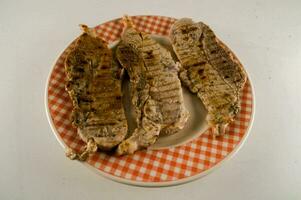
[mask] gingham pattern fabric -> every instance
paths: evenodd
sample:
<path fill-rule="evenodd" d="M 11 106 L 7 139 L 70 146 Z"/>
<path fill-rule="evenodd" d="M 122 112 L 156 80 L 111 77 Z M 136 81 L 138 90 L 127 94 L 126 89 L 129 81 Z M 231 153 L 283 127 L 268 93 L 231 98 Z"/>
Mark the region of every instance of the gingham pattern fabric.
<path fill-rule="evenodd" d="M 93 155 L 86 162 L 97 169 L 110 175 L 129 180 L 140 182 L 165 182 L 183 179 L 189 177 L 205 172 L 220 162 L 228 156 L 242 140 L 247 131 L 247 129 L 250 124 L 252 113 L 252 93 L 250 83 L 247 82 L 242 92 L 241 103 L 241 111 L 234 123 L 229 126 L 227 135 L 214 140 L 210 134 L 210 129 L 196 139 L 182 146 L 164 150 L 157 150 L 141 151 L 131 155 L 119 157 L 100 152 Z M 74 44 L 74 41 L 58 59 L 51 73 L 48 89 L 48 104 L 51 118 L 59 136 L 67 146 L 77 151 L 82 151 L 84 144 L 78 136 L 75 128 L 71 126 L 70 115 L 73 106 L 65 89 L 65 81 L 64 60 L 66 55 Z M 135 25 L 139 30 L 154 34 L 167 36 L 170 28 L 175 20 L 171 18 L 158 16 L 136 16 L 132 18 Z M 120 18 L 100 25 L 95 28 L 98 34 L 109 43 L 119 39 L 123 27 Z"/>

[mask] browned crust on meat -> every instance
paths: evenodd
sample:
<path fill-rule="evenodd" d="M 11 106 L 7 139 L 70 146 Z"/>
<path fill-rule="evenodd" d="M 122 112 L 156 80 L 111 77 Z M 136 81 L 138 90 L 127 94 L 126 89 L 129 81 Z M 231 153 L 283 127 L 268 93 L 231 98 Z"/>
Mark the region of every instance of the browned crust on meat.
<path fill-rule="evenodd" d="M 96 151 L 95 146 L 104 150 L 108 150 L 119 144 L 125 138 L 127 131 L 127 123 L 122 102 L 121 84 L 120 75 L 122 69 L 117 67 L 113 62 L 112 52 L 107 46 L 105 41 L 97 37 L 95 31 L 82 24 L 83 34 L 77 40 L 75 45 L 71 51 L 67 56 L 65 62 L 65 69 L 67 78 L 66 85 L 66 89 L 72 101 L 73 107 L 71 120 L 73 125 L 77 128 L 79 136 L 87 143 L 86 149 L 81 155 L 73 156 L 77 154 L 68 153 L 72 157 L 82 160 L 86 159 L 90 151 Z"/>

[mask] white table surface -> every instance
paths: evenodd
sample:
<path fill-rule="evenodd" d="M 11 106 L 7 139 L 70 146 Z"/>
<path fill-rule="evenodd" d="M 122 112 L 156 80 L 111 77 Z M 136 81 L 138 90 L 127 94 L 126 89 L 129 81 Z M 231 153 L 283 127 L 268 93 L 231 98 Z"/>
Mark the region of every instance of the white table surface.
<path fill-rule="evenodd" d="M 0 55 L 1 60 L 0 87 L 1 92 L 0 105 L 1 136 L 0 145 L 0 199 L 130 199 L 134 200 L 163 199 L 221 199 L 226 200 L 257 199 L 290 199 L 301 199 L 301 56 L 301 1 L 227 1 L 227 3 L 220 3 L 213 1 L 195 1 L 191 0 L 177 1 L 105 1 L 95 0 L 90 2 L 53 0 L 49 1 L 12 1 L 0 0 Z M 230 46 L 240 59 L 251 76 L 255 88 L 257 105 L 254 124 L 247 142 L 234 158 L 206 177 L 187 184 L 165 188 L 142 188 L 125 185 L 108 180 L 90 171 L 80 164 L 66 159 L 62 148 L 56 140 L 47 122 L 44 106 L 44 89 L 47 76 L 51 67 L 57 56 L 80 32 L 77 25 L 82 22 L 92 26 L 123 15 L 126 13 L 130 15 L 147 14 L 172 16 L 180 18 L 185 16 L 208 23 L 222 40 Z"/>

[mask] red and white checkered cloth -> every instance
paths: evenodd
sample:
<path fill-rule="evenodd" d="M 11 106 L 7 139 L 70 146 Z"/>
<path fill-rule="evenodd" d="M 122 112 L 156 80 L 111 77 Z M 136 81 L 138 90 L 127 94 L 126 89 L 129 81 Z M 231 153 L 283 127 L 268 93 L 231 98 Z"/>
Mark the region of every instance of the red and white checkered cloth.
<path fill-rule="evenodd" d="M 237 146 L 244 139 L 251 122 L 253 98 L 249 80 L 246 84 L 242 93 L 241 106 L 242 109 L 234 123 L 229 126 L 227 135 L 220 138 L 214 139 L 210 136 L 210 129 L 199 137 L 192 141 L 182 146 L 163 150 L 150 150 L 137 152 L 133 155 L 118 157 L 102 153 L 98 153 L 90 157 L 86 162 L 93 167 L 109 175 L 123 179 L 139 182 L 150 183 L 158 183 L 176 181 L 200 174 L 205 172 L 216 165 L 228 156 Z M 77 151 L 82 151 L 85 144 L 78 136 L 75 128 L 71 126 L 70 115 L 72 108 L 72 104 L 65 89 L 65 81 L 64 60 L 66 55 L 74 44 L 74 41 L 59 57 L 51 73 L 48 85 L 48 106 L 51 119 L 58 135 L 67 146 Z M 169 30 L 175 19 L 167 17 L 157 16 L 134 16 L 132 18 L 135 25 L 139 30 L 149 33 L 166 36 L 168 35 Z M 109 43 L 119 39 L 123 26 L 120 18 L 100 25 L 95 28 L 100 37 L 101 37 Z"/>

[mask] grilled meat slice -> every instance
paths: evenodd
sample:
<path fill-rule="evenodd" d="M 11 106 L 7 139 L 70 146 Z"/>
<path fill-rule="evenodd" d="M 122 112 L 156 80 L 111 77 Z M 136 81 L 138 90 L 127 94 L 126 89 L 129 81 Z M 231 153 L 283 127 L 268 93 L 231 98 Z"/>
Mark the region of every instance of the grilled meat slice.
<path fill-rule="evenodd" d="M 98 148 L 105 150 L 109 150 L 119 144 L 125 137 L 127 133 L 127 124 L 122 103 L 121 82 L 120 77 L 122 69 L 113 63 L 112 53 L 103 40 L 97 37 L 93 30 L 82 24 L 84 32 L 77 40 L 75 46 L 65 60 L 65 69 L 67 77 L 67 81 L 66 88 L 73 103 L 72 122 L 75 127 L 77 127 L 78 133 L 82 140 L 88 143 L 87 150 L 89 146 L 94 146 L 94 151 Z M 89 152 L 85 152 L 80 155 L 75 155 L 69 152 L 72 158 L 85 159 Z"/>
<path fill-rule="evenodd" d="M 241 65 L 233 59 L 230 53 L 225 50 L 212 31 L 208 26 L 201 22 L 195 23 L 190 19 L 185 18 L 175 22 L 171 29 L 170 36 L 173 48 L 182 66 L 180 70 L 180 78 L 184 84 L 194 93 L 197 93 L 198 96 L 204 104 L 208 111 L 208 116 L 207 120 L 210 126 L 212 126 L 214 135 L 219 135 L 224 134 L 226 128 L 229 123 L 233 121 L 240 109 L 239 100 L 239 94 L 246 81 L 246 75 Z"/>
<path fill-rule="evenodd" d="M 130 154 L 139 149 L 146 148 L 156 142 L 160 132 L 163 134 L 172 134 L 183 128 L 188 118 L 188 112 L 184 106 L 181 84 L 178 75 L 178 65 L 173 60 L 170 53 L 151 38 L 149 34 L 137 31 L 134 27 L 129 17 L 124 17 L 125 29 L 122 36 L 121 41 L 117 48 L 116 54 L 119 61 L 123 67 L 127 70 L 130 77 L 132 104 L 133 103 L 135 109 L 137 118 L 137 127 L 131 136 L 120 144 L 117 150 L 117 155 Z"/>

